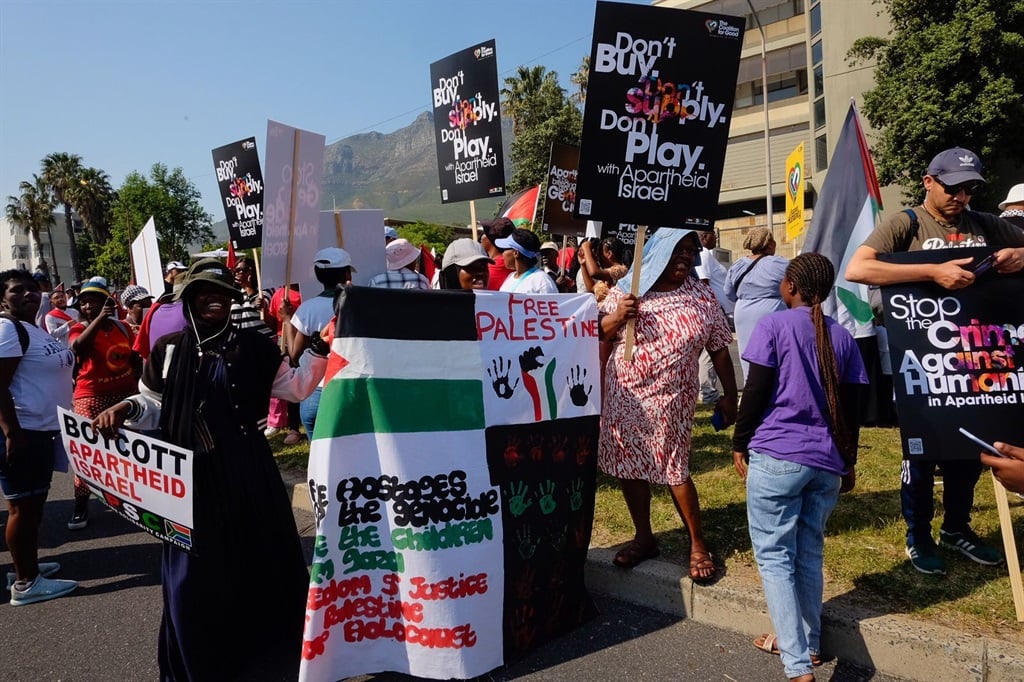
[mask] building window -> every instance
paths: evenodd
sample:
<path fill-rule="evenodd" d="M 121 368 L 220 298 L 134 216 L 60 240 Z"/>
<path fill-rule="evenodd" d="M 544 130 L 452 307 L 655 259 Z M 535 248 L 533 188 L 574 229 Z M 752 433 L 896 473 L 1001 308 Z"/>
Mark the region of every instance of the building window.
<path fill-rule="evenodd" d="M 28 247 L 23 245 L 14 245 L 11 252 L 12 254 L 12 259 L 27 259 L 29 256 Z"/>
<path fill-rule="evenodd" d="M 768 77 L 768 101 L 773 102 L 802 95 L 806 95 L 808 87 L 806 68 L 797 70 Z M 761 105 L 763 101 L 763 94 L 762 81 L 758 80 L 742 83 L 737 86 L 734 103 L 734 109 L 752 106 Z"/>
<path fill-rule="evenodd" d="M 812 37 L 821 34 L 821 5 L 817 4 L 810 9 L 810 33 Z"/>
<path fill-rule="evenodd" d="M 814 90 L 814 97 L 819 97 L 823 96 L 824 83 L 823 68 L 822 64 L 818 64 L 813 68 Z"/>
<path fill-rule="evenodd" d="M 824 171 L 828 166 L 827 136 L 823 134 L 815 138 L 814 144 L 815 160 L 816 171 Z"/>
<path fill-rule="evenodd" d="M 821 64 L 823 60 L 823 50 L 822 43 L 820 40 L 813 43 L 811 48 L 812 56 L 811 60 L 812 64 Z"/>
<path fill-rule="evenodd" d="M 825 101 L 823 97 L 814 102 L 813 107 L 814 128 L 817 130 L 825 127 L 826 123 L 826 118 Z"/>

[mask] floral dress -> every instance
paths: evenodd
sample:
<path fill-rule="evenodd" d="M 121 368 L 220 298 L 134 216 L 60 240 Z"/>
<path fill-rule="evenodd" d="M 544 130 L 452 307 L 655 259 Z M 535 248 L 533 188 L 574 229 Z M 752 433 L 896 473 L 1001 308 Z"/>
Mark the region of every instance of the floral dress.
<path fill-rule="evenodd" d="M 626 362 L 623 357 L 626 325 L 620 328 L 606 369 L 598 463 L 601 470 L 615 477 L 671 485 L 684 484 L 689 477 L 688 461 L 694 412 L 699 389 L 698 358 L 702 348 L 714 352 L 728 345 L 733 339 L 726 320 L 710 286 L 692 277 L 677 289 L 669 292 L 649 291 L 639 299 L 632 362 Z M 603 313 L 613 312 L 625 294 L 614 286 L 600 306 Z"/>

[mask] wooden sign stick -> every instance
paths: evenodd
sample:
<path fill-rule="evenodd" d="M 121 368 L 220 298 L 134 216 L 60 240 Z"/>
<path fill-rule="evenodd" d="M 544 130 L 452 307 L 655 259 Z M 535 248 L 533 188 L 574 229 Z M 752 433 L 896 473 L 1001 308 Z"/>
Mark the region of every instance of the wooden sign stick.
<path fill-rule="evenodd" d="M 299 171 L 300 131 L 295 129 L 294 134 L 293 157 L 291 185 L 289 225 L 288 232 L 288 244 L 286 256 L 286 270 L 284 300 L 288 301 L 291 281 L 292 255 L 296 210 L 296 194 Z M 284 329 L 283 326 L 280 341 L 280 348 L 284 352 L 286 344 Z"/>
<path fill-rule="evenodd" d="M 637 225 L 637 230 L 634 248 L 632 267 L 633 265 L 633 272 L 630 291 L 634 296 L 638 295 L 642 260 L 643 249 L 646 236 L 647 225 Z M 635 318 L 631 318 L 627 323 L 624 351 L 624 360 L 628 362 L 632 362 L 632 354 L 634 342 L 635 328 Z"/>
<path fill-rule="evenodd" d="M 1006 490 L 993 474 L 992 478 L 995 491 L 995 496 L 1003 540 L 1004 548 L 1013 597 L 1016 616 L 1018 622 L 1024 622 L 1024 589 L 1009 508 Z"/>
<path fill-rule="evenodd" d="M 475 204 L 475 200 L 470 200 L 471 225 L 470 223 L 472 238 L 474 242 L 478 242 L 477 221 Z"/>
<path fill-rule="evenodd" d="M 257 282 L 258 295 L 261 299 L 263 295 L 262 279 L 258 254 L 258 249 L 254 247 L 252 250 L 253 264 Z M 265 315 L 266 305 L 270 305 L 268 300 L 266 304 L 260 307 L 260 319 L 265 321 Z"/>
<path fill-rule="evenodd" d="M 564 255 L 567 248 L 568 242 L 568 235 L 563 235 L 562 239 L 562 243 L 559 261 L 561 261 L 559 271 L 560 269 L 560 277 L 564 277 L 566 272 L 566 267 Z"/>
<path fill-rule="evenodd" d="M 335 211 L 333 215 L 334 219 L 336 238 L 337 246 L 340 248 L 344 248 L 344 244 L 341 215 L 339 211 Z"/>

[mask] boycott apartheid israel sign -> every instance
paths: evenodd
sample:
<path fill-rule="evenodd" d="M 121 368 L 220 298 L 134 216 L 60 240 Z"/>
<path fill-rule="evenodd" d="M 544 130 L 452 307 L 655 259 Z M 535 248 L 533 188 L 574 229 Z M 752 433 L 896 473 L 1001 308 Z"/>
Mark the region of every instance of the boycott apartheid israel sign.
<path fill-rule="evenodd" d="M 193 484 L 192 477 L 193 453 L 178 446 L 123 429 L 113 438 L 104 437 L 92 425 L 92 420 L 58 407 L 62 439 L 72 469 L 113 511 L 148 533 L 185 551 L 193 552 Z"/>
<path fill-rule="evenodd" d="M 505 182 L 495 43 L 492 39 L 451 55 L 430 65 L 435 141 L 442 204 L 505 195 Z"/>
<path fill-rule="evenodd" d="M 627 220 L 646 225 L 710 229 L 713 225 L 722 177 L 744 27 L 743 18 L 645 5 L 598 2 L 581 144 L 575 215 L 579 218 L 607 221 Z"/>
<path fill-rule="evenodd" d="M 552 142 L 544 200 L 543 221 L 543 231 L 553 234 L 574 236 L 584 233 L 587 221 L 575 218 L 573 214 L 576 198 L 577 170 L 580 148 L 557 142 Z"/>
<path fill-rule="evenodd" d="M 947 290 L 929 281 L 883 286 L 881 291 L 890 351 L 904 458 L 970 459 L 977 458 L 980 448 L 957 431 L 961 426 L 987 442 L 1024 443 L 1024 309 L 1024 274 L 1002 275 L 990 269 L 965 289 Z M 964 257 L 984 258 L 992 249 L 980 248 L 957 248 L 879 255 L 880 259 L 897 263 L 934 263 Z"/>
<path fill-rule="evenodd" d="M 481 676 L 584 622 L 596 613 L 582 575 L 593 522 L 600 398 L 596 302 L 592 295 L 522 295 L 494 292 L 424 292 L 351 287 L 338 295 L 337 326 L 310 451 L 307 479 L 317 525 L 299 679 L 332 680 L 389 670 L 433 680 Z"/>
<path fill-rule="evenodd" d="M 262 243 L 263 219 L 263 179 L 255 139 L 251 137 L 212 150 L 215 169 L 232 245 L 236 251 L 260 247 Z"/>

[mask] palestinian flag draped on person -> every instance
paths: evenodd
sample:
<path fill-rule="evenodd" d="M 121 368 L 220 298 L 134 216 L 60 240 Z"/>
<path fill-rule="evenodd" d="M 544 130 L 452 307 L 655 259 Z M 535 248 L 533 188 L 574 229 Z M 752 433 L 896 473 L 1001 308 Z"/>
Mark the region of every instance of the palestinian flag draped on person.
<path fill-rule="evenodd" d="M 811 223 L 802 251 L 819 253 L 831 259 L 836 271 L 835 293 L 838 299 L 858 322 L 868 325 L 873 318 L 866 285 L 850 282 L 845 279 L 846 268 L 853 253 L 874 229 L 882 209 L 881 197 L 873 163 L 855 105 L 852 101 L 815 205 Z"/>
<path fill-rule="evenodd" d="M 585 621 L 596 612 L 582 579 L 592 529 L 600 400 L 596 304 L 592 296 L 406 291 L 352 287 L 339 294 L 335 336 L 311 447 L 308 476 L 317 525 L 301 671 L 303 680 L 335 679 L 390 670 L 435 679 L 470 678 L 486 673 Z"/>

